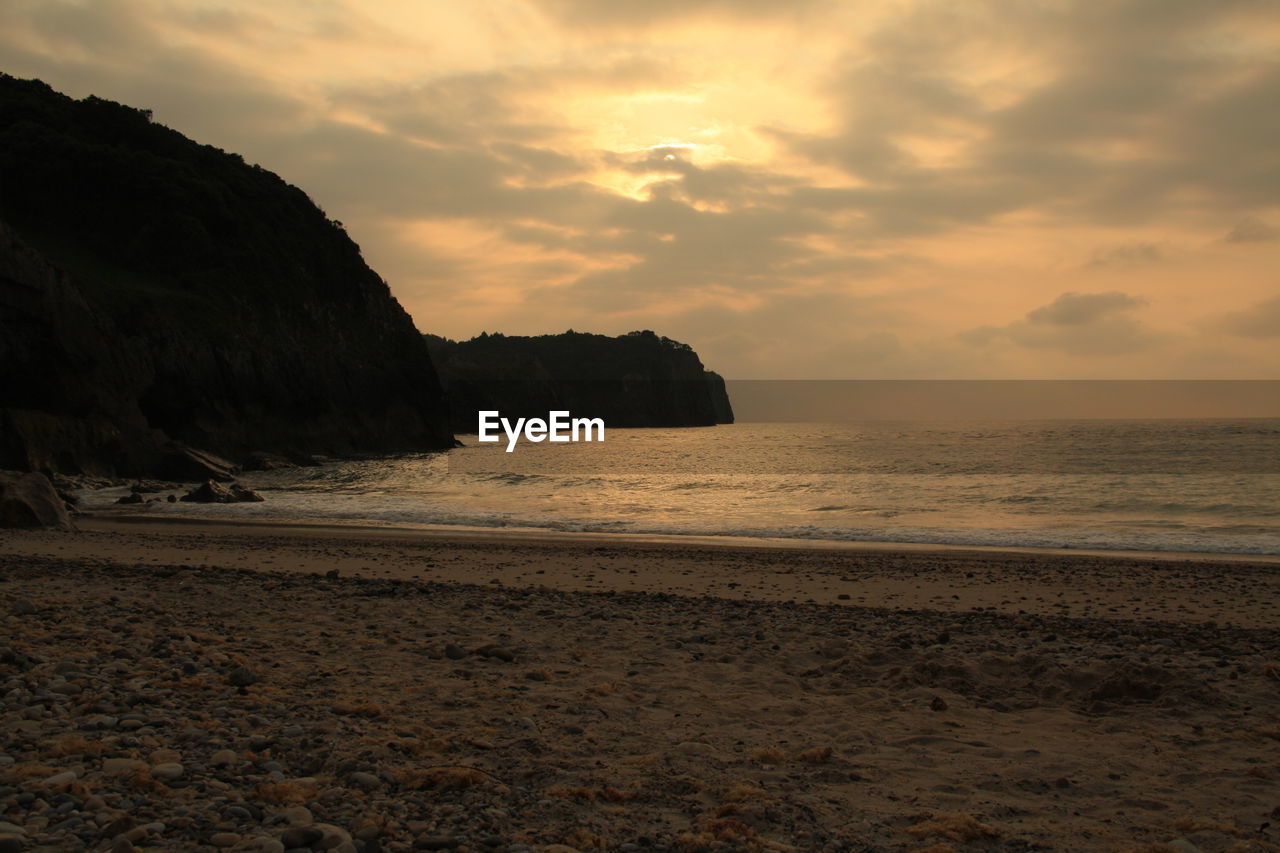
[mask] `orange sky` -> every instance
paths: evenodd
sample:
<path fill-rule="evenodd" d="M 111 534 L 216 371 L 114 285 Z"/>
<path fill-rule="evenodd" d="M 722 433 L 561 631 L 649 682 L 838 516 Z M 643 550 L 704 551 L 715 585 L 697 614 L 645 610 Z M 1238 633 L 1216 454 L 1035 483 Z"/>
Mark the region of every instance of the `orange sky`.
<path fill-rule="evenodd" d="M 90 93 L 154 110 L 155 119 L 204 142 L 239 152 L 299 186 L 345 226 L 423 330 L 458 338 L 495 330 L 513 333 L 652 330 L 691 343 L 709 366 L 732 378 L 1280 378 L 1280 8 L 1271 0 L 1031 0 L 1027 2 L 775 2 L 771 0 L 489 0 L 278 0 L 269 4 L 180 0 L 6 0 L 0 7 L 0 69 L 82 97 Z"/>

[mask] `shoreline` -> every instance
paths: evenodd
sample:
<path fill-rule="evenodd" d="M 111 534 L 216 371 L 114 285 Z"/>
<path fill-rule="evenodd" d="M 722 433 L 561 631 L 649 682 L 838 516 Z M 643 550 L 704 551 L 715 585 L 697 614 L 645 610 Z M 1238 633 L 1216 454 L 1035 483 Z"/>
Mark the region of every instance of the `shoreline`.
<path fill-rule="evenodd" d="M 810 603 L 895 610 L 1132 619 L 1183 624 L 1219 624 L 1258 628 L 1280 624 L 1280 575 L 1276 561 L 1193 555 L 1096 553 L 952 548 L 939 546 L 811 547 L 790 541 L 767 543 L 603 534 L 383 527 L 328 524 L 260 522 L 247 524 L 219 520 L 113 516 L 80 519 L 78 532 L 16 531 L 0 540 L 0 555 L 98 561 L 135 566 L 258 569 L 299 574 L 494 586 L 506 589 L 547 589 L 571 592 L 660 593 L 690 599 L 707 597 L 774 603 Z"/>
<path fill-rule="evenodd" d="M 521 526 L 498 527 L 357 520 L 346 521 L 329 518 L 291 518 L 213 517 L 190 514 L 147 515 L 129 510 L 98 510 L 76 516 L 76 523 L 88 529 L 104 530 L 116 524 L 165 527 L 221 528 L 234 529 L 308 532 L 323 536 L 332 531 L 382 537 L 421 536 L 458 541 L 490 541 L 542 543 L 586 542 L 634 546 L 669 545 L 727 549 L 838 552 L 893 552 L 935 554 L 1012 554 L 1131 559 L 1178 562 L 1193 561 L 1280 565 L 1280 554 L 1089 548 L 1057 548 L 1030 546 L 903 542 L 876 540 L 811 539 L 796 537 L 759 537 L 720 535 L 577 531 Z"/>

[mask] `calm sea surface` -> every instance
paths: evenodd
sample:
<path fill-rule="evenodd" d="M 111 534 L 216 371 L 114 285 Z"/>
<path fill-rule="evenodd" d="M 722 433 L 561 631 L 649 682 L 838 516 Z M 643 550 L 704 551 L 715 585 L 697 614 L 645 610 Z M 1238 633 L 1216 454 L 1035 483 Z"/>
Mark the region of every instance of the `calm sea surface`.
<path fill-rule="evenodd" d="M 147 512 L 531 528 L 578 531 L 778 537 L 799 539 L 1280 554 L 1280 419 L 1240 420 L 919 422 L 847 424 L 749 423 L 709 428 L 610 430 L 602 444 L 523 444 L 506 454 L 503 445 L 477 445 L 474 436 L 463 437 L 469 446 L 444 454 L 332 462 L 321 467 L 246 474 L 241 481 L 262 492 L 265 503 L 224 506 L 152 505 Z M 108 504 L 118 492 L 109 490 L 91 495 L 91 506 Z"/>

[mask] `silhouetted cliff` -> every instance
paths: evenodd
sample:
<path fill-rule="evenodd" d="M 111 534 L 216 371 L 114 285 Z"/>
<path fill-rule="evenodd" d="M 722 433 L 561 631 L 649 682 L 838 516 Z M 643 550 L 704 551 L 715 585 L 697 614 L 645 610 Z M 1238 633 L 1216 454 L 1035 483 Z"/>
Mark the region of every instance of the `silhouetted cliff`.
<path fill-rule="evenodd" d="M 566 410 L 576 417 L 602 417 L 608 427 L 667 427 L 706 426 L 734 421 L 722 378 L 706 369 L 690 346 L 643 330 L 614 338 L 570 331 L 562 334 L 531 337 L 485 334 L 461 343 L 431 335 L 425 335 L 450 401 L 451 422 L 455 432 L 476 432 L 478 410 L 497 410 L 505 417 L 545 417 L 550 410 Z"/>
<path fill-rule="evenodd" d="M 439 383 L 425 345 L 413 323 L 337 222 L 330 221 L 301 191 L 261 168 L 151 122 L 149 113 L 96 98 L 75 101 L 40 83 L 0 75 L 0 468 L 108 474 L 155 472 L 176 440 L 238 460 L 251 451 L 344 454 L 445 448 L 452 444 Z"/>

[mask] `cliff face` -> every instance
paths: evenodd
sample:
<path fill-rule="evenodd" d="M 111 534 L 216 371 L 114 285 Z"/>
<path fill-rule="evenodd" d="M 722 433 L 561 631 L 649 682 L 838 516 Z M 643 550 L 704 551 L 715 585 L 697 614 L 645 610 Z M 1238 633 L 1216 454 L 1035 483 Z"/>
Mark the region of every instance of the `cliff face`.
<path fill-rule="evenodd" d="M 734 421 L 722 378 L 706 370 L 691 347 L 644 330 L 617 337 L 571 332 L 534 337 L 485 335 L 462 342 L 426 335 L 450 401 L 452 425 L 456 432 L 476 432 L 478 410 L 497 410 L 505 417 L 545 417 L 550 410 L 566 410 L 576 417 L 602 417 L 608 427 L 667 427 L 706 426 Z"/>
<path fill-rule="evenodd" d="M 75 102 L 40 83 L 0 76 L 0 467 L 66 472 L 138 474 L 155 471 L 172 439 L 237 460 L 248 452 L 353 454 L 446 448 L 452 444 L 441 387 L 421 336 L 382 280 L 363 263 L 358 247 L 299 190 L 267 171 L 150 122 L 148 113 L 93 98 Z"/>

